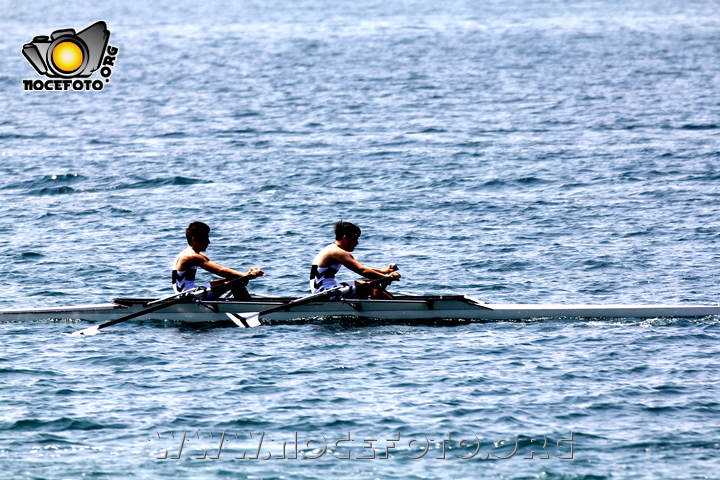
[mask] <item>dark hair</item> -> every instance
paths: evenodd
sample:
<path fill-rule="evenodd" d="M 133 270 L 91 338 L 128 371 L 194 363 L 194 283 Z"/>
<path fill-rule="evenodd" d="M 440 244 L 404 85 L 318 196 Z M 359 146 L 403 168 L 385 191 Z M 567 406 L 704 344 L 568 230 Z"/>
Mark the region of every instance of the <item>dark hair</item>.
<path fill-rule="evenodd" d="M 186 238 L 189 245 L 192 245 L 192 238 L 202 239 L 209 238 L 210 227 L 203 222 L 195 221 L 188 226 L 186 230 Z"/>
<path fill-rule="evenodd" d="M 344 222 L 341 220 L 335 224 L 335 229 L 334 229 L 336 241 L 340 241 L 345 236 L 358 238 L 361 234 L 361 229 L 355 225 L 349 222 Z"/>

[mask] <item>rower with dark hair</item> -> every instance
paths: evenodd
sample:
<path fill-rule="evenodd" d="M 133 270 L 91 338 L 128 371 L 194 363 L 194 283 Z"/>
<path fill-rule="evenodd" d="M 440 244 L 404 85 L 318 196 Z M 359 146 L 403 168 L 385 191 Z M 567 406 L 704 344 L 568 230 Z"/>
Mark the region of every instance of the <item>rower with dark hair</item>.
<path fill-rule="evenodd" d="M 201 268 L 223 278 L 219 280 L 214 280 L 204 286 L 208 287 L 216 286 L 228 280 L 239 278 L 246 278 L 226 288 L 207 293 L 204 299 L 209 300 L 217 299 L 230 289 L 235 300 L 249 300 L 250 296 L 245 286 L 249 280 L 265 275 L 262 270 L 255 268 L 250 268 L 247 273 L 241 273 L 235 270 L 224 267 L 212 261 L 203 253 L 208 247 L 210 243 L 209 237 L 210 227 L 203 222 L 193 222 L 186 228 L 186 238 L 189 246 L 178 255 L 173 266 L 172 281 L 175 292 L 179 293 L 196 287 L 195 280 L 197 268 Z"/>
<path fill-rule="evenodd" d="M 366 266 L 357 261 L 351 253 L 357 247 L 361 233 L 360 228 L 349 222 L 340 221 L 335 226 L 335 242 L 327 246 L 319 252 L 313 261 L 310 274 L 310 287 L 312 293 L 318 293 L 340 285 L 335 279 L 336 274 L 344 266 L 356 273 L 368 279 L 377 279 L 389 276 L 389 281 L 400 280 L 400 274 L 396 272 L 397 266 L 390 263 L 386 269 L 378 269 Z M 355 286 L 354 290 L 347 298 L 360 298 L 393 299 L 392 295 L 386 291 L 384 286 L 376 282 L 370 283 L 361 280 L 342 284 Z M 339 299 L 338 295 L 329 299 Z"/>

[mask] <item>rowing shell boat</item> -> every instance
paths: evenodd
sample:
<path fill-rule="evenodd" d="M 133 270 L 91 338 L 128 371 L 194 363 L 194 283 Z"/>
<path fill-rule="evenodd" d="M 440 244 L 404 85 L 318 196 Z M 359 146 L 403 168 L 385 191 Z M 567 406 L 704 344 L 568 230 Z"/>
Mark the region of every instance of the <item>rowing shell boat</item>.
<path fill-rule="evenodd" d="M 142 318 L 195 322 L 228 321 L 228 315 L 279 309 L 262 317 L 264 323 L 288 322 L 321 317 L 352 317 L 387 321 L 399 323 L 417 321 L 455 320 L 478 321 L 525 320 L 562 317 L 579 318 L 645 318 L 700 317 L 720 315 L 720 305 L 573 305 L 551 304 L 489 304 L 467 296 L 457 295 L 441 295 L 437 296 L 398 296 L 393 300 L 354 300 L 334 301 L 318 300 L 285 308 L 281 307 L 298 299 L 287 297 L 259 297 L 246 301 L 221 300 L 217 301 L 191 301 L 173 304 L 146 315 Z M 0 322 L 16 322 L 46 319 L 69 320 L 85 320 L 93 322 L 106 322 L 139 312 L 155 299 L 114 299 L 112 303 L 36 309 L 0 310 Z"/>

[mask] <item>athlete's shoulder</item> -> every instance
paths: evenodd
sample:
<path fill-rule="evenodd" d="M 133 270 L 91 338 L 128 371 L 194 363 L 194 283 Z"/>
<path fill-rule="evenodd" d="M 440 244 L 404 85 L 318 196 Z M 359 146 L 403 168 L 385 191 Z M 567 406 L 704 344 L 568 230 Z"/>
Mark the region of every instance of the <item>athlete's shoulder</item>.
<path fill-rule="evenodd" d="M 324 267 L 332 263 L 336 263 L 337 261 L 336 257 L 338 256 L 340 251 L 342 251 L 338 246 L 333 243 L 326 246 L 316 255 L 312 264 Z"/>
<path fill-rule="evenodd" d="M 191 247 L 188 247 L 179 254 L 178 257 L 177 263 L 181 263 L 190 266 L 196 266 L 203 263 L 209 261 L 209 257 L 202 253 L 194 251 Z"/>

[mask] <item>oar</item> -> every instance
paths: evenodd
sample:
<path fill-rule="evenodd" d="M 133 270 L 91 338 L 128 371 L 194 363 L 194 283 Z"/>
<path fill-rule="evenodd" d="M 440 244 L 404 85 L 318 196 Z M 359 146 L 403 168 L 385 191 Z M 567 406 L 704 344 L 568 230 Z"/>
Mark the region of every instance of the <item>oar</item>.
<path fill-rule="evenodd" d="M 333 295 L 339 293 L 345 296 L 354 290 L 355 286 L 349 286 L 339 285 L 328 290 L 309 295 L 295 300 L 285 304 L 258 312 L 249 312 L 241 314 L 226 312 L 226 314 L 238 327 L 245 328 L 259 327 L 260 323 L 259 317 L 275 312 L 305 304 L 317 299 Z M 385 281 L 392 278 L 391 276 L 385 276 L 380 278 L 367 281 L 366 283 L 371 283 Z"/>
<path fill-rule="evenodd" d="M 199 287 L 151 302 L 147 305 L 153 305 L 153 306 L 117 319 L 113 320 L 82 330 L 74 332 L 69 335 L 76 336 L 88 336 L 97 335 L 101 329 L 144 315 L 157 311 L 178 303 L 184 302 L 191 297 L 200 297 L 206 291 L 213 291 L 221 287 L 225 287 L 236 282 L 246 280 L 243 276 L 224 282 L 209 288 L 203 287 Z"/>

